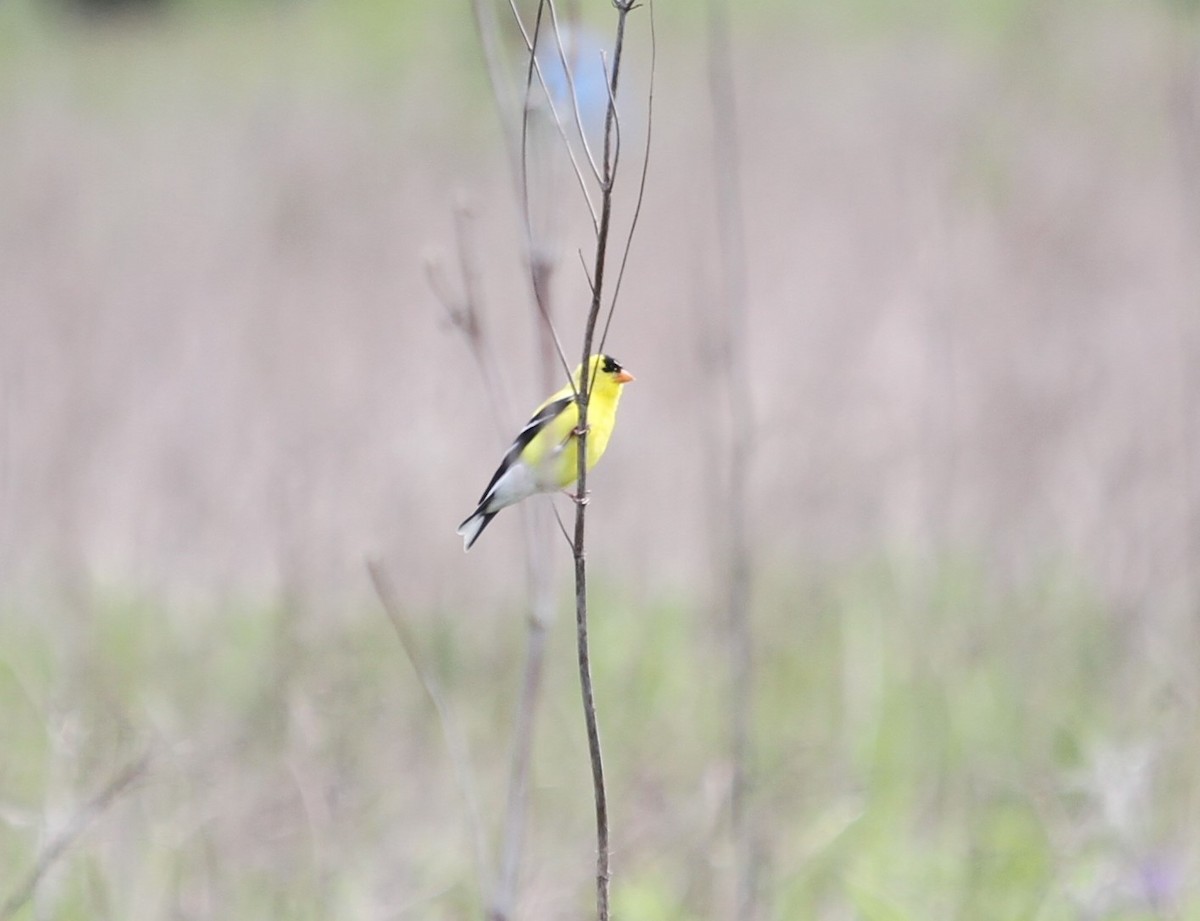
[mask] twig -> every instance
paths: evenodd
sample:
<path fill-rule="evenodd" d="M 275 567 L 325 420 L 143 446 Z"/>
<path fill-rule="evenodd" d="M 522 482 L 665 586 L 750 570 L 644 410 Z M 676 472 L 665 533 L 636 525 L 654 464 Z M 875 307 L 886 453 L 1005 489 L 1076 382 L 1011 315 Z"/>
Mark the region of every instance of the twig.
<path fill-rule="evenodd" d="M 746 519 L 746 490 L 751 451 L 751 403 L 746 352 L 746 256 L 744 222 L 738 178 L 740 169 L 728 18 L 724 0 L 708 0 L 710 91 L 714 127 L 716 215 L 722 270 L 725 323 L 724 361 L 719 362 L 727 394 L 730 418 L 728 490 L 726 511 L 728 541 L 725 554 L 729 567 L 727 573 L 726 617 L 730 640 L 730 741 L 732 768 L 729 794 L 731 831 L 735 855 L 735 898 L 732 918 L 749 921 L 757 916 L 757 887 L 756 831 L 748 805 L 752 784 L 750 737 L 752 701 L 752 639 L 749 612 L 750 574 Z"/>
<path fill-rule="evenodd" d="M 543 387 L 548 390 L 557 389 L 552 387 L 554 358 L 556 358 L 574 392 L 574 382 L 562 343 L 553 322 L 551 306 L 551 281 L 554 270 L 554 263 L 531 249 L 529 255 L 530 276 L 535 305 L 540 319 L 539 328 L 542 346 Z"/>
<path fill-rule="evenodd" d="M 537 506 L 527 506 L 521 509 L 531 598 L 522 686 L 517 706 L 505 814 L 501 834 L 498 875 L 489 895 L 488 916 L 493 921 L 508 921 L 516 899 L 526 819 L 531 754 L 541 691 L 547 633 L 553 618 L 553 592 L 548 525 Z M 509 149 L 521 210 L 532 293 L 536 308 L 542 382 L 545 389 L 553 389 L 556 360 L 568 382 L 572 379 L 567 359 L 552 319 L 552 282 L 556 260 L 535 236 L 532 214 L 529 168 L 529 128 L 532 76 L 536 71 L 561 140 L 570 145 L 534 55 L 530 53 L 520 117 L 519 146 L 514 140 L 517 133 L 515 106 L 507 108 L 495 62 L 499 43 L 495 20 L 480 10 L 480 0 L 473 0 L 479 35 Z M 466 235 L 460 232 L 460 259 L 463 263 L 464 287 L 470 308 L 478 313 L 478 298 L 466 248 L 461 244 Z M 478 321 L 471 327 L 479 334 L 466 337 L 480 365 L 488 364 L 480 355 L 490 355 Z M 544 0 L 539 4 L 533 46 L 542 26 Z M 572 155 L 572 165 L 587 201 L 587 186 Z M 529 42 L 525 28 L 514 5 L 511 10 L 523 37 Z M 554 19 L 555 39 L 562 45 Z M 595 226 L 594 208 L 587 202 Z"/>
<path fill-rule="evenodd" d="M 377 560 L 367 560 L 366 564 L 374 589 L 416 675 L 436 713 L 458 787 L 466 808 L 468 827 L 472 840 L 478 879 L 482 888 L 489 877 L 485 840 L 478 804 L 471 778 L 465 738 L 444 696 L 434 673 L 425 667 L 421 658 L 417 641 L 401 612 L 390 583 Z"/>
<path fill-rule="evenodd" d="M 590 292 L 594 291 L 594 285 L 592 281 L 590 271 L 587 265 L 586 260 L 581 249 L 577 250 L 581 268 L 582 269 Z"/>
<path fill-rule="evenodd" d="M 119 770 L 100 791 L 84 804 L 61 831 L 46 846 L 27 875 L 0 907 L 0 921 L 13 917 L 32 898 L 41 879 L 68 850 L 89 825 L 108 809 L 144 775 L 150 763 L 150 753 L 145 753 Z"/>
<path fill-rule="evenodd" d="M 520 190 L 522 201 L 524 223 L 527 232 L 531 237 L 531 215 L 528 175 L 528 127 L 532 93 L 533 77 L 537 63 L 535 54 L 530 53 L 526 71 L 520 128 Z M 536 46 L 540 33 L 545 0 L 540 0 L 536 14 L 532 42 Z M 515 5 L 511 8 L 523 35 L 524 27 L 520 20 Z M 532 240 L 529 244 L 532 250 Z"/>
<path fill-rule="evenodd" d="M 573 547 L 573 542 L 571 536 L 566 527 L 559 512 L 557 507 L 552 506 L 556 521 L 561 532 L 569 547 Z"/>
<path fill-rule="evenodd" d="M 455 205 L 454 216 L 456 243 L 463 294 L 456 295 L 445 276 L 444 265 L 433 259 L 426 259 L 426 275 L 431 288 L 441 304 L 451 326 L 461 333 L 481 375 L 492 416 L 500 437 L 503 441 L 509 434 L 501 425 L 510 415 L 501 376 L 494 356 L 487 346 L 478 281 L 478 272 L 473 255 L 470 232 L 471 212 L 465 201 L 461 200 Z"/>
<path fill-rule="evenodd" d="M 601 70 L 605 77 L 605 85 L 608 96 L 609 110 L 612 114 L 613 140 L 613 149 L 611 159 L 611 174 L 615 174 L 619 165 L 621 146 L 621 135 L 620 114 L 610 80 L 606 58 L 603 51 L 599 52 Z"/>
<path fill-rule="evenodd" d="M 528 781 L 538 705 L 540 701 L 545 652 L 549 623 L 547 619 L 539 615 L 539 581 L 535 577 L 533 614 L 529 619 L 523 680 L 517 710 L 500 859 L 500 873 L 489 910 L 490 921 L 507 921 L 511 916 L 516 894 L 523 847 L 528 791 Z M 536 542 L 530 542 L 531 549 L 537 546 Z"/>
<path fill-rule="evenodd" d="M 579 104 L 578 94 L 575 85 L 573 69 L 564 49 L 554 0 L 547 0 L 551 13 L 554 34 L 561 65 L 563 68 L 572 102 L 576 125 L 584 151 L 591 168 L 593 177 L 597 183 L 601 182 L 601 175 L 588 141 Z"/>
<path fill-rule="evenodd" d="M 569 363 L 553 322 L 549 308 L 549 292 L 550 261 L 543 257 L 540 246 L 535 246 L 528 177 L 528 128 L 531 109 L 530 100 L 533 72 L 537 72 L 560 134 L 570 153 L 570 147 L 537 62 L 535 50 L 531 50 L 526 76 L 525 94 L 521 117 L 520 146 L 520 196 L 522 204 L 522 219 L 525 232 L 527 253 L 535 302 L 543 325 L 542 335 L 551 339 L 563 372 L 574 391 L 574 386 Z M 536 48 L 546 0 L 540 0 L 531 44 L 515 5 L 515 0 L 509 0 L 514 17 L 527 45 L 532 49 Z M 595 212 L 587 192 L 586 185 L 572 156 L 572 161 L 594 225 L 596 221 Z"/>
<path fill-rule="evenodd" d="M 567 151 L 597 235 L 596 270 L 587 277 L 592 294 L 584 338 L 583 363 L 586 368 L 602 301 L 603 272 L 611 218 L 613 181 L 618 158 L 613 150 L 614 130 L 618 132 L 616 97 L 626 15 L 636 6 L 633 0 L 614 0 L 618 21 L 611 77 L 605 69 L 607 96 L 603 159 L 598 170 L 583 127 L 572 71 L 564 49 L 556 10 L 552 0 L 540 0 L 532 39 L 513 1 L 509 5 L 530 57 L 526 71 L 517 175 L 527 240 L 534 297 L 542 321 L 544 372 L 549 372 L 555 358 L 548 345 L 550 341 L 580 403 L 579 447 L 581 493 L 586 490 L 586 423 L 588 394 L 594 381 L 581 379 L 577 390 L 550 315 L 550 280 L 554 265 L 534 246 L 528 170 L 528 124 L 533 76 L 537 77 L 556 127 Z M 518 717 L 501 864 L 501 877 L 489 909 L 489 917 L 501 921 L 508 918 L 513 899 L 523 824 L 533 717 L 541 679 L 541 664 L 547 618 L 538 618 L 537 584 L 531 621 L 526 671 Z M 600 921 L 608 921 L 609 858 L 607 808 L 587 646 L 583 503 L 576 512 L 576 536 L 573 541 L 554 507 L 559 527 L 572 548 L 576 566 L 577 628 L 582 693 L 588 732 L 597 815 L 597 902 Z M 546 4 L 551 7 L 551 25 L 571 93 L 576 125 L 600 190 L 602 209 L 599 217 L 536 55 Z M 644 163 L 637 210 L 626 241 L 622 273 L 644 193 L 646 168 Z M 486 20 L 479 13 L 476 0 L 476 23 L 482 31 Z M 615 304 L 615 295 L 605 325 L 606 334 Z M 490 66 L 495 57 L 484 43 Z M 546 571 L 533 565 L 532 572 L 544 576 Z M 530 548 L 536 546 L 536 538 L 530 537 Z M 537 531 L 532 520 L 528 533 Z"/>
<path fill-rule="evenodd" d="M 581 691 L 592 771 L 597 837 L 596 878 L 598 920 L 609 921 L 610 858 L 607 804 L 602 755 L 591 674 L 588 637 L 585 537 L 586 501 L 576 503 L 575 529 L 573 546 L 576 592 L 577 649 Z M 617 90 L 627 17 L 635 0 L 611 0 L 618 13 L 603 146 L 600 219 L 594 263 L 592 296 L 583 338 L 582 365 L 587 368 L 601 306 L 606 253 L 611 219 L 614 172 L 612 149 Z M 591 376 L 583 374 L 580 381 L 579 406 L 579 425 L 577 431 L 577 492 L 582 497 L 587 497 L 587 416 L 592 384 Z"/>
<path fill-rule="evenodd" d="M 534 733 L 540 701 L 548 630 L 553 618 L 553 586 L 549 527 L 542 509 L 534 505 L 523 509 L 526 556 L 529 572 L 531 605 L 527 627 L 525 661 L 521 691 L 517 708 L 500 857 L 500 871 L 489 910 L 492 921 L 509 921 L 517 894 L 526 823 L 528 792 Z M 528 126 L 531 113 L 528 102 L 534 55 L 530 54 L 530 68 L 526 75 L 525 104 L 521 113 L 521 192 L 529 274 L 536 311 L 542 384 L 546 391 L 554 389 L 556 362 L 569 382 L 572 378 L 569 365 L 552 317 L 552 280 L 557 265 L 549 247 L 536 240 L 531 214 L 528 163 Z M 539 4 L 537 29 L 541 26 L 543 4 Z M 558 124 L 560 137 L 566 137 Z M 552 26 L 557 34 L 557 21 Z"/>
<path fill-rule="evenodd" d="M 646 139 L 638 192 L 632 217 L 605 322 L 601 337 L 599 351 L 603 353 L 625 272 L 634 235 L 639 221 L 644 199 L 649 166 L 652 136 L 654 95 L 657 51 L 656 29 L 653 0 L 648 1 L 651 43 L 651 57 L 647 98 L 647 112 Z"/>
<path fill-rule="evenodd" d="M 598 220 L 584 176 L 579 166 L 564 125 L 555 105 L 548 85 L 542 72 L 540 64 L 536 59 L 536 34 L 532 40 L 521 19 L 514 0 L 510 0 L 510 7 L 531 58 L 531 66 L 527 83 L 524 109 L 527 118 L 529 107 L 529 96 L 532 74 L 536 73 L 554 122 L 564 143 L 582 194 L 587 205 L 594 229 L 598 233 Z M 546 0 L 540 0 L 538 10 L 539 24 L 542 8 Z"/>

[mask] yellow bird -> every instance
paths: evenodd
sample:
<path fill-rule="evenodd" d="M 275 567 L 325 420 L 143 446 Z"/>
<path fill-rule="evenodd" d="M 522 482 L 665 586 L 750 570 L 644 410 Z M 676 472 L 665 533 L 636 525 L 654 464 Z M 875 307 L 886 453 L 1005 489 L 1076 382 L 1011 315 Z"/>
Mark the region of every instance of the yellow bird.
<path fill-rule="evenodd" d="M 518 434 L 484 491 L 475 510 L 456 530 L 464 538 L 464 551 L 468 551 L 498 511 L 535 494 L 565 489 L 576 482 L 578 471 L 577 432 L 579 413 L 575 393 L 580 387 L 582 364 L 574 373 L 574 386 L 565 386 L 540 405 L 530 420 Z M 590 471 L 605 452 L 614 426 L 617 407 L 624 385 L 635 378 L 610 356 L 596 354 L 589 359 L 588 365 L 592 387 L 589 394 L 587 452 L 587 466 Z"/>

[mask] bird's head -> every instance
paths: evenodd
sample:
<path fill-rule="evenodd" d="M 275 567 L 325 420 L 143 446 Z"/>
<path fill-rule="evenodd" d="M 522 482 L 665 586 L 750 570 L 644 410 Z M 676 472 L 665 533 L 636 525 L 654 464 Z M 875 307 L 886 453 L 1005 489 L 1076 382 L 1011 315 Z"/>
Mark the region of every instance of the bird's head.
<path fill-rule="evenodd" d="M 600 354 L 592 356 L 589 362 L 589 371 L 593 389 L 604 388 L 605 390 L 612 389 L 619 391 L 622 385 L 635 380 L 634 376 L 624 369 L 615 359 L 607 355 Z"/>

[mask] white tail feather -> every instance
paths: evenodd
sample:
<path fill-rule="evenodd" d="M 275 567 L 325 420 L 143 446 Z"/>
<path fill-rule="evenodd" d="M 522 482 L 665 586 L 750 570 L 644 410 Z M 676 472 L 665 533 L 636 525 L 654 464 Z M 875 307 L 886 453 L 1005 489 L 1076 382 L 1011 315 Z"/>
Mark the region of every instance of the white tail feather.
<path fill-rule="evenodd" d="M 468 551 L 487 521 L 487 516 L 482 511 L 477 511 L 462 523 L 458 528 L 456 533 L 464 538 L 464 552 Z"/>

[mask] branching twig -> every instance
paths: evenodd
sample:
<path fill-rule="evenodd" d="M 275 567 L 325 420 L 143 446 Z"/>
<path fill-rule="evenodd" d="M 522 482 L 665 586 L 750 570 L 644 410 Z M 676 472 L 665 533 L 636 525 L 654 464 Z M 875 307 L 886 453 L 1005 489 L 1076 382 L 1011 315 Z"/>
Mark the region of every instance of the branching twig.
<path fill-rule="evenodd" d="M 526 74 L 524 102 L 521 115 L 520 146 L 520 195 L 522 206 L 522 218 L 534 298 L 541 322 L 540 329 L 544 342 L 551 342 L 566 379 L 574 386 L 569 363 L 552 319 L 549 303 L 549 284 L 553 269 L 553 260 L 547 258 L 539 241 L 535 240 L 530 199 L 528 168 L 528 130 L 531 111 L 530 99 L 533 73 L 537 73 L 561 137 L 568 150 L 594 225 L 596 221 L 595 210 L 588 195 L 586 184 L 579 170 L 537 61 L 535 52 L 531 50 Z M 519 29 L 530 47 L 535 49 L 539 37 L 546 0 L 540 0 L 536 18 L 534 35 L 531 44 L 515 6 L 515 0 L 510 0 L 510 6 Z"/>
<path fill-rule="evenodd" d="M 608 818 L 602 754 L 593 691 L 588 640 L 585 536 L 588 426 L 587 417 L 592 381 L 589 375 L 583 374 L 580 381 L 579 406 L 579 425 L 577 429 L 577 490 L 580 498 L 577 503 L 573 546 L 576 592 L 577 651 L 581 690 L 592 771 L 597 833 L 597 857 L 596 868 L 597 908 L 599 921 L 607 921 L 609 914 L 610 859 Z M 602 301 L 603 283 L 612 207 L 612 192 L 614 183 L 613 128 L 616 118 L 616 100 L 627 17 L 634 5 L 634 0 L 611 0 L 618 13 L 603 144 L 600 218 L 592 278 L 592 296 L 584 331 L 581 364 L 587 369 Z"/>
<path fill-rule="evenodd" d="M 128 764 L 115 774 L 104 787 L 81 807 L 62 830 L 48 843 L 25 878 L 13 891 L 0 907 L 0 921 L 13 917 L 33 896 L 40 881 L 56 862 L 60 860 L 89 825 L 108 809 L 144 775 L 150 764 L 150 754 L 146 753 Z"/>
<path fill-rule="evenodd" d="M 582 366 L 588 366 L 602 303 L 604 270 L 612 213 L 612 189 L 617 168 L 620 134 L 616 101 L 627 14 L 636 6 L 634 0 L 612 0 L 618 16 L 611 71 L 604 65 L 607 98 L 601 162 L 597 164 L 586 135 L 570 60 L 564 47 L 554 0 L 539 0 L 532 37 L 521 18 L 514 0 L 509 5 L 529 56 L 526 72 L 517 175 L 529 255 L 530 275 L 543 333 L 543 367 L 552 367 L 555 353 L 579 401 L 578 452 L 580 497 L 586 497 L 587 403 L 594 380 L 585 375 L 576 387 L 550 315 L 550 281 L 554 265 L 535 244 L 531 213 L 528 157 L 532 86 L 535 73 L 591 216 L 597 240 L 593 272 L 584 267 L 591 295 L 583 342 Z M 545 623 L 535 614 L 531 621 L 528 658 L 517 729 L 504 838 L 501 878 L 489 908 L 489 917 L 502 921 L 508 917 L 513 899 L 523 821 L 533 710 L 540 685 Z M 580 678 L 591 761 L 597 820 L 597 904 L 600 921 L 608 920 L 609 860 L 607 807 L 600 745 L 588 655 L 586 571 L 584 547 L 585 499 L 577 505 L 574 540 L 554 510 L 561 531 L 573 549 L 576 581 L 576 617 Z M 550 5 L 550 25 L 570 92 L 576 126 L 601 196 L 598 213 L 537 56 L 545 6 Z M 644 195 L 650 132 L 635 212 L 626 241 L 617 283 L 618 290 Z M 491 79 L 497 83 L 493 64 L 497 57 L 494 36 L 483 42 Z M 460 326 L 474 346 L 479 342 L 479 324 L 476 318 Z M 479 0 L 473 0 L 480 30 L 490 21 L 479 12 Z M 604 327 L 605 337 L 611 323 L 616 297 L 614 292 Z M 473 300 L 468 272 L 463 272 L 468 301 Z M 532 516 L 528 534 L 537 532 Z M 530 548 L 536 546 L 536 537 L 530 537 Z"/>
<path fill-rule="evenodd" d="M 648 5 L 651 42 L 651 55 L 647 104 L 646 138 L 639 187 L 629 230 L 627 234 L 621 260 L 600 341 L 599 351 L 603 353 L 625 272 L 634 235 L 639 221 L 644 198 L 649 166 L 653 121 L 653 112 L 657 49 L 656 29 L 653 0 L 649 0 Z"/>
<path fill-rule="evenodd" d="M 487 912 L 491 921 L 508 921 L 516 899 L 526 816 L 531 755 L 542 682 L 547 634 L 553 616 L 553 581 L 551 572 L 548 523 L 539 506 L 531 505 L 521 509 L 531 598 L 522 686 L 516 712 L 508 789 L 499 858 L 499 873 L 489 895 Z M 552 319 L 552 281 L 557 263 L 545 241 L 538 236 L 533 223 L 529 166 L 529 121 L 532 109 L 530 102 L 533 76 L 536 72 L 560 137 L 570 150 L 566 132 L 559 118 L 535 55 L 531 50 L 525 74 L 523 103 L 520 110 L 519 143 L 511 140 L 509 145 L 525 234 L 529 274 L 536 309 L 542 384 L 547 389 L 554 389 L 556 359 L 562 374 L 571 380 L 569 364 Z M 513 139 L 517 136 L 516 108 L 504 105 L 508 97 L 499 90 L 503 83 L 494 64 L 498 57 L 499 40 L 494 19 L 481 9 L 481 0 L 473 0 L 480 40 L 489 71 L 506 138 Z M 460 250 L 468 312 L 477 318 L 480 298 L 472 283 L 471 261 L 460 231 Z M 481 367 L 490 364 L 480 322 L 476 319 L 463 329 Z M 546 0 L 540 0 L 532 43 L 514 5 L 511 10 L 527 46 L 536 47 L 542 27 Z M 596 219 L 586 186 L 572 153 L 571 160 L 595 226 Z M 556 15 L 552 20 L 557 45 L 562 46 Z M 550 503 L 559 528 L 563 527 L 556 508 Z M 489 378 L 498 379 L 498 375 L 485 375 L 485 383 L 492 389 Z"/>
<path fill-rule="evenodd" d="M 514 732 L 510 777 L 499 859 L 499 877 L 493 881 L 480 879 L 481 886 L 488 887 L 488 915 L 491 921 L 508 921 L 514 901 L 524 833 L 530 755 L 542 677 L 546 636 L 550 620 L 550 577 L 546 569 L 548 553 L 540 540 L 535 508 L 521 508 L 528 574 L 531 586 L 531 606 L 524 673 Z M 461 202 L 456 209 L 456 234 L 463 292 L 460 299 L 452 292 L 449 284 L 438 272 L 430 271 L 430 283 L 450 318 L 451 325 L 462 334 L 481 372 L 490 407 L 502 445 L 507 444 L 507 423 L 513 420 L 500 395 L 502 380 L 494 352 L 490 349 L 482 319 L 482 299 L 468 225 L 469 211 Z M 535 269 L 535 291 L 547 288 L 551 266 L 543 264 L 540 273 Z M 554 366 L 553 347 L 547 352 L 543 339 L 544 377 L 553 377 Z M 539 311 L 549 311 L 548 302 L 539 302 Z M 539 287 L 538 278 L 545 279 Z"/>
<path fill-rule="evenodd" d="M 553 29 L 561 65 L 564 71 L 573 108 L 575 122 L 585 154 L 591 167 L 593 177 L 597 183 L 601 183 L 601 174 L 589 144 L 579 104 L 578 94 L 576 89 L 572 64 L 568 59 L 563 44 L 554 0 L 547 0 L 551 13 Z"/>
<path fill-rule="evenodd" d="M 456 294 L 446 278 L 444 265 L 433 259 L 426 260 L 426 274 L 430 285 L 442 306 L 451 325 L 461 333 L 481 374 L 492 417 L 502 440 L 509 434 L 501 425 L 510 415 L 502 378 L 493 354 L 487 347 L 485 330 L 482 319 L 478 280 L 479 274 L 474 259 L 470 233 L 471 210 L 461 199 L 456 205 L 454 213 L 456 243 L 461 277 L 462 295 Z"/>
<path fill-rule="evenodd" d="M 527 80 L 524 110 L 526 119 L 528 114 L 532 74 L 537 73 L 540 86 L 546 97 L 548 107 L 568 154 L 583 197 L 587 205 L 594 229 L 598 234 L 598 218 L 582 171 L 579 166 L 563 122 L 554 103 L 552 94 L 542 71 L 540 64 L 536 59 L 536 34 L 531 38 L 522 21 L 514 0 L 510 0 L 510 7 L 531 58 L 529 73 Z M 540 0 L 538 11 L 538 23 L 540 24 L 542 10 L 546 0 Z M 526 217 L 528 220 L 528 210 L 526 202 Z"/>
<path fill-rule="evenodd" d="M 600 52 L 600 66 L 605 78 L 605 86 L 608 97 L 608 109 L 612 114 L 613 141 L 611 158 L 610 177 L 616 173 L 619 164 L 621 147 L 621 130 L 619 109 L 617 105 L 606 58 L 603 52 Z"/>

